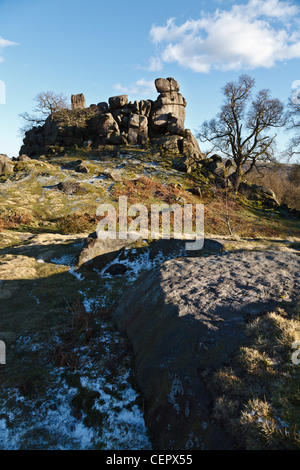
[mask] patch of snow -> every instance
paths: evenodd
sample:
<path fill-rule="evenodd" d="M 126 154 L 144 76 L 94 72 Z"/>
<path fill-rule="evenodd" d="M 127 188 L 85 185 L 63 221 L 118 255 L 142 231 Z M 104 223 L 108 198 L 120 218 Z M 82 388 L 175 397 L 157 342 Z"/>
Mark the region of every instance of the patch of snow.
<path fill-rule="evenodd" d="M 138 255 L 134 258 L 129 259 L 121 259 L 125 254 L 135 255 L 138 251 L 135 249 L 130 249 L 130 246 L 124 249 L 124 253 L 122 253 L 111 262 L 106 265 L 101 271 L 98 271 L 98 274 L 102 277 L 111 278 L 116 277 L 106 272 L 107 269 L 115 264 L 121 264 L 128 268 L 128 272 L 126 272 L 126 279 L 130 282 L 134 282 L 140 275 L 144 271 L 148 271 L 161 264 L 173 256 L 171 253 L 168 258 L 168 256 L 164 256 L 162 252 L 158 252 L 157 256 L 154 258 L 150 258 L 150 249 L 145 250 L 145 252 Z"/>
<path fill-rule="evenodd" d="M 86 293 L 80 290 L 79 292 L 82 296 L 83 294 L 84 299 L 82 302 L 83 305 L 86 312 L 89 313 L 93 313 L 93 312 L 99 305 L 99 300 L 94 298 L 89 298 Z"/>
<path fill-rule="evenodd" d="M 128 385 L 121 400 L 103 391 L 103 387 L 110 388 L 103 377 L 90 378 L 85 376 L 81 378 L 81 386 L 89 390 L 98 391 L 101 397 L 94 407 L 104 413 L 105 417 L 101 426 L 93 427 L 85 424 L 85 412 L 80 418 L 75 417 L 71 404 L 72 398 L 77 394 L 77 389 L 68 386 L 62 377 L 60 372 L 56 371 L 55 381 L 54 385 L 46 390 L 44 399 L 37 404 L 34 399 L 22 396 L 16 389 L 5 389 L 8 400 L 0 399 L 0 450 L 36 449 L 45 450 L 87 450 L 101 447 L 107 449 L 151 449 L 142 413 L 134 402 L 137 395 Z M 7 401 L 15 403 L 13 410 L 7 410 L 6 405 Z M 85 369 L 85 375 L 89 371 Z"/>
<path fill-rule="evenodd" d="M 76 277 L 77 280 L 81 282 L 82 280 L 83 282 L 84 278 L 79 272 L 78 273 L 75 267 L 71 266 L 69 270 L 67 271 L 71 274 Z"/>
<path fill-rule="evenodd" d="M 69 266 L 71 265 L 73 260 L 74 260 L 74 256 L 72 255 L 64 255 L 58 258 L 52 258 L 50 262 L 54 264 L 61 265 Z"/>

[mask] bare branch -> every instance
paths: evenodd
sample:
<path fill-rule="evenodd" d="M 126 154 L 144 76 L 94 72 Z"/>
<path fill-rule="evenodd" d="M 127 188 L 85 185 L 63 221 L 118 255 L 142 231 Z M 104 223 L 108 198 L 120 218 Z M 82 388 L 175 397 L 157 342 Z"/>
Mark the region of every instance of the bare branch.
<path fill-rule="evenodd" d="M 255 83 L 253 79 L 247 75 L 241 75 L 237 82 L 230 82 L 225 85 L 222 90 L 225 97 L 225 100 L 217 117 L 208 122 L 203 123 L 198 135 L 199 139 L 203 142 L 207 141 L 211 143 L 223 154 L 231 158 L 235 162 L 236 168 L 236 173 L 235 189 L 237 190 L 243 176 L 243 168 L 249 159 L 251 163 L 247 173 L 255 167 L 257 161 L 265 161 L 273 158 L 276 134 L 272 135 L 267 134 L 273 128 L 283 127 L 286 121 L 283 104 L 277 99 L 271 98 L 269 90 L 262 90 L 258 92 L 254 100 L 250 101 L 253 88 Z"/>
<path fill-rule="evenodd" d="M 54 91 L 40 92 L 34 99 L 36 103 L 34 110 L 33 110 L 35 114 L 30 114 L 26 111 L 18 116 L 23 120 L 24 124 L 19 130 L 22 134 L 30 129 L 35 126 L 43 125 L 48 117 L 52 115 L 56 112 L 61 111 L 64 109 L 69 109 L 70 107 L 67 97 L 62 94 L 56 94 Z"/>

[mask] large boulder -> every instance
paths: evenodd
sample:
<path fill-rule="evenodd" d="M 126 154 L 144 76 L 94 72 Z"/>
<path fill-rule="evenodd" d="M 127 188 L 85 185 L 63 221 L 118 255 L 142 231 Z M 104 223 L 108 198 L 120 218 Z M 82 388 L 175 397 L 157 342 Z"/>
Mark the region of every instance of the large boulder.
<path fill-rule="evenodd" d="M 23 154 L 19 156 L 16 160 L 20 162 L 30 162 L 31 160 L 32 159 L 25 154 Z"/>
<path fill-rule="evenodd" d="M 148 120 L 146 116 L 131 113 L 129 117 L 128 122 L 128 142 L 131 144 L 139 144 L 143 145 L 147 143 L 148 137 Z"/>
<path fill-rule="evenodd" d="M 140 114 L 143 116 L 147 116 L 145 117 L 149 118 L 153 101 L 151 100 L 141 100 L 139 103 L 138 107 L 139 111 L 139 115 Z"/>
<path fill-rule="evenodd" d="M 159 78 L 155 80 L 155 85 L 158 93 L 171 93 L 173 92 L 178 93 L 180 89 L 178 82 L 174 79 L 174 78 L 170 77 L 166 79 L 162 78 Z"/>
<path fill-rule="evenodd" d="M 98 238 L 97 232 L 93 232 L 85 241 L 83 248 L 79 256 L 78 262 L 79 266 L 85 265 L 87 267 L 95 267 L 99 268 L 99 266 L 103 267 L 108 262 L 116 258 L 122 248 L 127 247 L 135 243 L 136 242 L 132 238 L 128 237 L 128 239 L 119 239 L 121 238 L 111 239 L 110 238 L 104 239 Z"/>
<path fill-rule="evenodd" d="M 166 262 L 160 267 L 145 274 L 126 292 L 113 313 L 113 318 L 119 328 L 128 334 L 134 348 L 136 380 L 145 400 L 145 412 L 147 425 L 154 437 L 155 448 L 163 450 L 214 449 L 231 449 L 234 445 L 226 432 L 211 416 L 212 398 L 205 384 L 206 370 L 215 371 L 225 364 L 229 364 L 237 349 L 246 342 L 243 326 L 248 319 L 275 307 L 281 302 L 283 294 L 294 301 L 299 289 L 299 276 L 300 260 L 298 256 L 284 252 L 241 252 L 198 258 L 180 258 Z"/>
<path fill-rule="evenodd" d="M 177 170 L 188 174 L 195 170 L 197 167 L 197 160 L 190 157 L 184 155 L 176 158 L 172 161 L 172 167 Z"/>
<path fill-rule="evenodd" d="M 54 186 L 56 188 L 63 193 L 71 195 L 72 194 L 76 194 L 81 188 L 81 187 L 80 183 L 76 182 L 66 181 L 62 182 L 61 182 Z"/>
<path fill-rule="evenodd" d="M 10 174 L 13 173 L 14 169 L 14 165 L 10 158 L 6 155 L 4 154 L 0 154 L 0 177 L 1 175 L 5 175 L 5 176 Z"/>
<path fill-rule="evenodd" d="M 121 95 L 117 96 L 111 97 L 109 99 L 109 103 L 110 107 L 112 110 L 119 109 L 123 107 L 128 104 L 128 95 Z"/>
<path fill-rule="evenodd" d="M 247 198 L 251 200 L 260 202 L 264 205 L 271 207 L 278 207 L 279 203 L 274 192 L 270 189 L 259 185 L 253 184 L 246 182 L 242 182 L 239 187 L 239 192 L 246 196 Z"/>
<path fill-rule="evenodd" d="M 112 134 L 117 135 L 121 134 L 120 133 L 118 125 L 113 116 L 111 113 L 108 113 L 100 115 L 98 122 L 98 139 L 99 137 L 101 143 L 106 143 L 108 138 L 110 138 Z"/>

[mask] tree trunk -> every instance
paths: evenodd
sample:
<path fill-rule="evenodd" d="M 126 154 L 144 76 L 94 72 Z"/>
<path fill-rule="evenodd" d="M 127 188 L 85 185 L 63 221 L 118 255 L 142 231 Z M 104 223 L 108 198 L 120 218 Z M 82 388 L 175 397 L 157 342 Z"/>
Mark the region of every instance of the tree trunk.
<path fill-rule="evenodd" d="M 242 169 L 240 165 L 238 165 L 234 176 L 234 180 L 233 183 L 234 187 L 234 191 L 237 192 L 242 181 L 242 178 L 243 174 Z"/>

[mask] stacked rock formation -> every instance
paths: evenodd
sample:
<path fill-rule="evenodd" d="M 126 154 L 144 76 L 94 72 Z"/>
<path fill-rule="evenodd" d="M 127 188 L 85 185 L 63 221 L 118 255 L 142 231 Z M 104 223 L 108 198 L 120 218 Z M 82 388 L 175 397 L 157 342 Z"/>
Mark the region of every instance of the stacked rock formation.
<path fill-rule="evenodd" d="M 186 113 L 185 109 L 187 104 L 186 101 L 179 92 L 179 83 L 172 78 L 164 79 L 160 78 L 155 81 L 156 90 L 161 94 L 153 104 L 152 108 L 151 121 L 152 130 L 154 134 L 167 134 L 167 133 L 184 136 L 185 128 L 184 126 Z"/>
<path fill-rule="evenodd" d="M 155 82 L 156 88 L 159 95 L 156 101 L 148 100 L 129 102 L 127 94 L 111 97 L 108 102 L 101 102 L 97 105 L 93 104 L 86 109 L 85 104 L 85 98 L 83 94 L 71 96 L 72 110 L 64 110 L 49 116 L 43 126 L 35 127 L 25 134 L 24 144 L 21 148 L 20 154 L 26 154 L 32 157 L 46 153 L 54 147 L 72 148 L 76 146 L 81 147 L 89 145 L 93 148 L 100 148 L 104 145 L 134 145 L 145 146 L 149 144 L 155 146 L 161 150 L 170 152 L 180 158 L 176 164 L 185 171 L 192 168 L 191 159 L 201 159 L 202 155 L 197 142 L 190 130 L 185 129 L 186 101 L 179 92 L 179 83 L 173 78 L 158 78 Z"/>
<path fill-rule="evenodd" d="M 72 110 L 81 109 L 85 109 L 86 103 L 84 94 L 79 94 L 75 95 L 72 95 L 71 98 Z"/>

